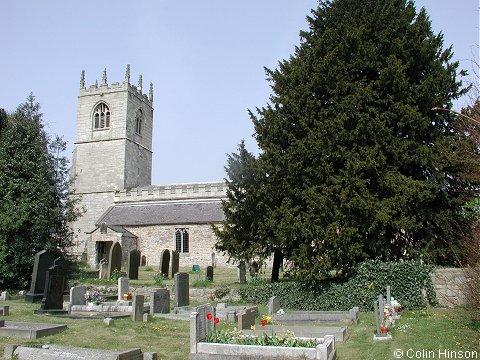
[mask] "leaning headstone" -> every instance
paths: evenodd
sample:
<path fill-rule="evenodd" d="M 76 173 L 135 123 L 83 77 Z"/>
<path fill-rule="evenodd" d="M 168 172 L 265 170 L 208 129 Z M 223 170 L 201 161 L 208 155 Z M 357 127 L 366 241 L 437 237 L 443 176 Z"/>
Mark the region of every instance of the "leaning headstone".
<path fill-rule="evenodd" d="M 166 289 L 157 289 L 150 294 L 150 314 L 155 314 L 159 313 L 161 314 L 170 313 L 170 290 Z"/>
<path fill-rule="evenodd" d="M 173 278 L 175 274 L 179 272 L 179 252 L 175 250 L 173 250 L 171 254 L 171 272 L 172 278 Z"/>
<path fill-rule="evenodd" d="M 206 271 L 206 280 L 209 281 L 213 282 L 214 273 L 214 269 L 213 266 L 207 266 Z"/>
<path fill-rule="evenodd" d="M 114 271 L 118 271 L 118 273 L 121 269 L 122 259 L 122 249 L 120 243 L 116 242 L 111 246 L 109 255 L 108 270 L 108 276 L 109 280 L 111 278 Z"/>
<path fill-rule="evenodd" d="M 31 283 L 30 290 L 25 296 L 25 300 L 28 302 L 32 302 L 41 301 L 43 297 L 45 287 L 46 273 L 51 266 L 53 265 L 54 257 L 53 253 L 45 250 L 35 253 L 34 267 L 33 265 L 32 278 Z"/>
<path fill-rule="evenodd" d="M 86 300 L 85 295 L 87 290 L 86 286 L 75 286 L 70 288 L 70 305 L 86 305 Z"/>
<path fill-rule="evenodd" d="M 177 273 L 174 278 L 175 298 L 175 307 L 189 306 L 189 273 Z"/>
<path fill-rule="evenodd" d="M 133 294 L 135 295 L 132 297 L 133 301 L 132 306 L 132 320 L 135 321 L 142 321 L 143 319 L 144 299 L 144 295 Z"/>
<path fill-rule="evenodd" d="M 57 313 L 64 312 L 63 309 L 63 291 L 65 287 L 66 278 L 64 271 L 62 267 L 58 265 L 53 265 L 55 266 L 50 267 L 46 274 L 45 289 L 40 309 L 34 312 L 38 314 L 42 314 L 48 312 L 53 312 Z"/>
<path fill-rule="evenodd" d="M 118 300 L 122 300 L 124 294 L 128 294 L 129 290 L 129 282 L 128 278 L 124 277 L 119 277 L 118 280 Z"/>
<path fill-rule="evenodd" d="M 164 278 L 168 278 L 169 267 L 170 263 L 170 252 L 168 249 L 164 249 L 161 254 L 160 259 L 160 264 L 159 268 L 161 273 L 164 277 Z"/>
<path fill-rule="evenodd" d="M 238 326 L 238 330 L 252 329 L 250 328 L 255 325 L 255 321 L 256 313 L 253 308 L 248 308 L 237 312 Z"/>
<path fill-rule="evenodd" d="M 138 273 L 140 264 L 141 254 L 139 250 L 131 250 L 128 256 L 127 264 L 127 268 L 128 278 L 131 280 L 138 280 Z"/>
<path fill-rule="evenodd" d="M 280 309 L 280 301 L 279 297 L 275 296 L 273 296 L 269 299 L 268 306 L 268 312 L 270 316 L 272 316 L 277 313 Z"/>
<path fill-rule="evenodd" d="M 240 261 L 237 272 L 238 276 L 238 282 L 241 284 L 245 284 L 246 282 L 246 266 L 245 261 Z"/>

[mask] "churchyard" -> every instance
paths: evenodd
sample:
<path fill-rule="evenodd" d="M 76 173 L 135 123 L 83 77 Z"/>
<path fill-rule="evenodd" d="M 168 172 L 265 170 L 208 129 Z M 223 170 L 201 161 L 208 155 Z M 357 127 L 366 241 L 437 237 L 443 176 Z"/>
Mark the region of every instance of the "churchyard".
<path fill-rule="evenodd" d="M 380 341 L 375 338 L 379 328 L 380 308 L 384 307 L 390 294 L 388 290 L 378 299 L 376 305 L 378 316 L 372 311 L 359 312 L 357 307 L 344 311 L 300 311 L 293 309 L 283 309 L 281 299 L 274 297 L 263 303 L 247 304 L 233 294 L 244 285 L 239 284 L 236 268 L 214 268 L 213 281 L 205 281 L 206 269 L 179 268 L 180 276 L 191 289 L 179 289 L 171 277 L 154 282 L 158 269 L 139 267 L 138 280 L 118 279 L 97 279 L 83 276 L 74 281 L 78 286 L 73 289 L 69 297 L 65 296 L 63 311 L 48 311 L 45 301 L 32 303 L 21 299 L 0 301 L 4 316 L 0 316 L 0 321 L 4 321 L 4 329 L 23 322 L 30 330 L 40 327 L 62 328 L 57 332 L 27 337 L 8 336 L 0 338 L 1 354 L 12 349 L 12 345 L 22 345 L 16 350 L 20 357 L 33 356 L 48 359 L 39 351 L 65 357 L 82 358 L 80 351 L 87 352 L 89 359 L 104 358 L 140 348 L 146 358 L 156 353 L 158 359 L 187 359 L 193 348 L 198 349 L 197 359 L 215 358 L 208 354 L 202 356 L 201 351 L 230 351 L 239 355 L 246 346 L 215 344 L 217 340 L 230 334 L 256 335 L 261 340 L 266 333 L 271 339 L 280 338 L 292 330 L 298 337 L 315 338 L 310 357 L 301 347 L 276 350 L 289 358 L 318 358 L 355 359 L 394 359 L 394 350 L 448 349 L 452 351 L 472 351 L 479 348 L 478 330 L 471 327 L 465 310 L 459 307 L 450 309 L 430 308 L 423 310 L 401 310 L 397 323 L 388 330 L 390 340 Z M 260 345 L 260 352 L 273 351 L 277 347 Z M 106 296 L 101 299 L 92 297 L 97 290 Z M 262 273 L 255 281 L 268 278 L 269 273 Z M 197 342 L 199 331 L 203 334 L 202 342 Z M 316 352 L 328 357 L 314 357 Z M 155 293 L 151 291 L 157 288 L 165 289 Z M 196 299 L 188 294 L 200 294 Z M 71 305 L 79 300 L 83 305 Z M 249 352 L 256 346 L 249 346 Z M 199 286 L 194 290 L 192 284 Z M 157 301 L 163 304 L 159 307 Z"/>

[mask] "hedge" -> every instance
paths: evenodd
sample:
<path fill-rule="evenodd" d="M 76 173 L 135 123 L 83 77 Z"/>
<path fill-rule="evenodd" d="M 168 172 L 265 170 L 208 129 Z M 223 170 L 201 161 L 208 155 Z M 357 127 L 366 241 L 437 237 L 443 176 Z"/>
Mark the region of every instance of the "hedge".
<path fill-rule="evenodd" d="M 258 304 L 262 303 L 266 304 L 271 296 L 279 296 L 282 308 L 300 310 L 348 310 L 357 305 L 363 311 L 373 311 L 373 304 L 379 294 L 386 296 L 386 286 L 390 284 L 392 296 L 399 301 L 403 309 L 418 309 L 425 308 L 427 304 L 421 291 L 425 288 L 428 302 L 433 305 L 437 304 L 432 282 L 429 273 L 433 270 L 431 266 L 412 261 L 402 262 L 383 262 L 379 260 L 370 260 L 359 264 L 349 279 L 342 281 L 334 279 L 328 279 L 322 282 L 314 284 L 303 283 L 298 281 L 283 281 L 275 283 L 268 282 L 247 284 L 238 290 L 241 298 L 246 302 Z"/>

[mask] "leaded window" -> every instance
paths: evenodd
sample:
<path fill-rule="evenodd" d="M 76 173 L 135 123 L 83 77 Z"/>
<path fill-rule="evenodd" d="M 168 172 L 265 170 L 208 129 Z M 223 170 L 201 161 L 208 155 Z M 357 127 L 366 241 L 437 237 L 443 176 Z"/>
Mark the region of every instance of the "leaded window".
<path fill-rule="evenodd" d="M 188 253 L 189 251 L 189 229 L 187 228 L 176 228 L 175 231 L 175 249 L 180 253 Z"/>
<path fill-rule="evenodd" d="M 104 103 L 99 103 L 96 107 L 94 111 L 94 129 L 106 129 L 110 127 L 110 120 L 111 114 L 108 106 Z"/>

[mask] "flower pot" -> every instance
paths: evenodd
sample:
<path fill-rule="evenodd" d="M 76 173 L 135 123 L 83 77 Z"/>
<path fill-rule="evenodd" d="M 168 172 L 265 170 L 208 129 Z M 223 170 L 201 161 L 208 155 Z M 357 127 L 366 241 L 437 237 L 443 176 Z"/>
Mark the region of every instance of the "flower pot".
<path fill-rule="evenodd" d="M 388 328 L 386 327 L 382 327 L 381 326 L 380 331 L 382 334 L 387 334 L 388 332 Z"/>

